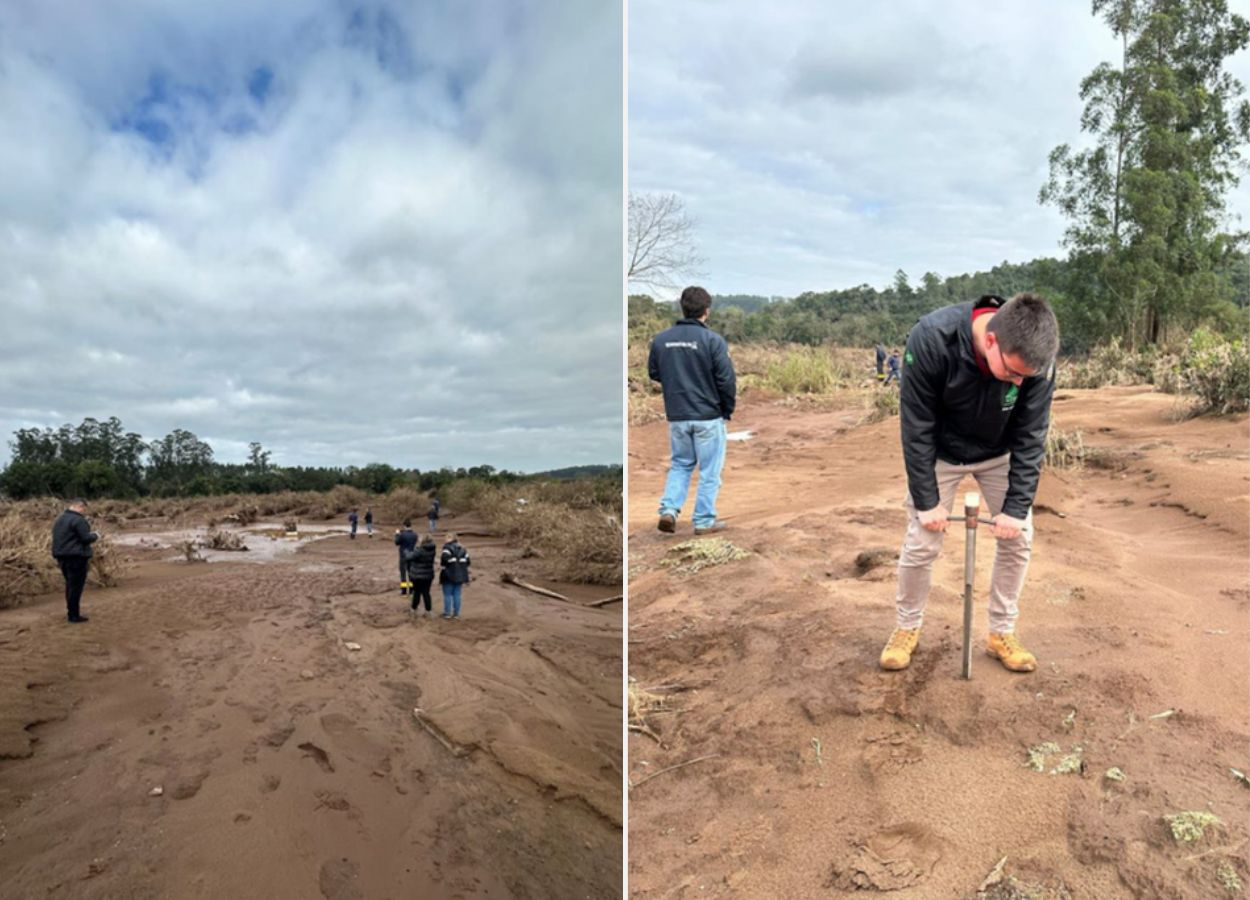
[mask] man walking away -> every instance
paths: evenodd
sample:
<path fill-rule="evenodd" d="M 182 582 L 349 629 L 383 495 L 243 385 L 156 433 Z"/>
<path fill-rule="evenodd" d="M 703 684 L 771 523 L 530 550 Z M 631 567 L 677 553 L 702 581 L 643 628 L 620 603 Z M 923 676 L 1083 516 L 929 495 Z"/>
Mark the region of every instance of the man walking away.
<path fill-rule="evenodd" d="M 875 360 L 876 376 L 878 381 L 882 381 L 885 377 L 883 367 L 886 360 L 886 351 L 884 345 L 879 342 L 875 345 Z"/>
<path fill-rule="evenodd" d="M 371 507 L 367 507 L 366 513 L 364 519 L 367 534 L 371 539 L 373 536 L 373 515 Z"/>
<path fill-rule="evenodd" d="M 394 537 L 394 543 L 398 547 L 399 555 L 400 591 L 401 595 L 407 595 L 412 586 L 409 575 L 410 564 L 417 545 L 418 536 L 411 528 L 411 520 L 407 519 L 403 522 L 404 530 L 396 530 Z"/>
<path fill-rule="evenodd" d="M 430 534 L 437 532 L 437 525 L 440 515 L 441 505 L 437 496 L 432 497 L 431 505 L 427 514 L 429 522 Z"/>
<path fill-rule="evenodd" d="M 420 603 L 424 600 L 424 614 L 428 619 L 431 615 L 432 603 L 430 589 L 434 575 L 434 568 L 437 549 L 432 535 L 427 535 L 416 549 L 409 565 L 408 573 L 411 585 L 412 607 L 414 613 L 419 612 Z"/>
<path fill-rule="evenodd" d="M 93 554 L 91 544 L 98 540 L 99 535 L 91 530 L 85 517 L 86 503 L 81 499 L 74 499 L 53 524 L 51 553 L 57 561 L 65 580 L 68 623 L 86 623 L 89 618 L 80 614 L 80 601 L 85 586 L 90 560 Z"/>
<path fill-rule="evenodd" d="M 900 386 L 901 433 L 908 484 L 908 525 L 899 561 L 895 629 L 879 659 L 882 669 L 906 669 L 917 646 L 934 560 L 940 550 L 957 487 L 966 474 L 974 476 L 995 523 L 990 529 L 997 541 L 990 588 L 988 653 L 1014 672 L 1034 671 L 1037 658 L 1022 646 L 1015 632 L 1019 597 L 1028 568 L 1033 534 L 1032 507 L 1040 475 L 1054 387 L 1054 361 L 1059 345 L 1058 323 L 1042 297 L 1025 292 L 1007 301 L 995 294 L 937 310 L 921 318 L 907 340 Z"/>
<path fill-rule="evenodd" d="M 440 579 L 444 602 L 443 619 L 460 619 L 462 585 L 470 581 L 469 572 L 470 561 L 468 552 L 458 541 L 457 537 L 453 532 L 442 549 L 440 564 L 441 568 Z"/>
<path fill-rule="evenodd" d="M 887 386 L 894 380 L 900 380 L 901 375 L 900 368 L 900 357 L 898 349 L 894 349 L 891 354 L 888 360 L 888 375 L 883 383 Z"/>
<path fill-rule="evenodd" d="M 659 531 L 675 533 L 677 520 L 688 493 L 695 465 L 700 469 L 693 519 L 695 535 L 725 528 L 725 524 L 717 521 L 715 508 L 726 450 L 726 423 L 732 416 L 736 401 L 736 378 L 725 340 L 707 327 L 712 298 L 704 288 L 692 286 L 684 289 L 680 300 L 683 318 L 655 337 L 651 345 L 648 368 L 650 378 L 661 383 L 670 438 L 671 463 L 659 509 Z"/>
<path fill-rule="evenodd" d="M 358 514 L 356 509 L 354 509 L 348 514 L 348 519 L 350 526 L 350 537 L 353 541 L 356 537 L 358 522 Z"/>

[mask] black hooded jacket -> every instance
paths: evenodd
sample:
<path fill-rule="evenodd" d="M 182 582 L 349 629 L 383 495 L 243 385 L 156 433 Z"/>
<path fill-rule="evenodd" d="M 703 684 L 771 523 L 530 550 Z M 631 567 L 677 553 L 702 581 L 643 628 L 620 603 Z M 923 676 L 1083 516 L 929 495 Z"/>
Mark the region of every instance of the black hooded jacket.
<path fill-rule="evenodd" d="M 409 571 L 412 578 L 420 580 L 432 580 L 434 576 L 434 567 L 437 550 L 434 540 L 428 539 L 415 548 L 409 562 Z"/>
<path fill-rule="evenodd" d="M 976 361 L 972 340 L 971 315 L 974 308 L 1003 305 L 1000 297 L 986 297 L 978 301 L 944 307 L 921 318 L 908 337 L 900 386 L 901 435 L 910 493 L 917 510 L 929 511 L 940 503 L 934 466 L 937 459 L 954 464 L 978 463 L 1010 452 L 1009 482 L 1003 508 L 1005 514 L 1022 520 L 1030 511 L 1038 485 L 1054 388 L 1054 368 L 1024 379 L 1020 387 L 982 373 Z"/>

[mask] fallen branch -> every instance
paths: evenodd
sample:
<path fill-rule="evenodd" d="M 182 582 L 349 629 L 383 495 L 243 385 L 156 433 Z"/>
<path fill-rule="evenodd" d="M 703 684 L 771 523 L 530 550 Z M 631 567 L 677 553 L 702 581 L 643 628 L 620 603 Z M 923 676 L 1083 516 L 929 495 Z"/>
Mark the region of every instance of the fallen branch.
<path fill-rule="evenodd" d="M 630 783 L 630 791 L 644 783 L 663 774 L 670 772 L 704 761 L 712 759 L 719 758 L 722 754 L 712 754 L 706 756 L 700 757 L 674 765 L 650 774 L 636 782 Z"/>
<path fill-rule="evenodd" d="M 538 594 L 568 603 L 572 602 L 568 597 L 552 591 L 522 581 L 511 574 L 506 572 L 501 575 L 501 579 L 504 583 L 514 585 Z"/>
<path fill-rule="evenodd" d="M 414 719 L 420 726 L 454 756 L 459 758 L 468 754 L 472 749 L 462 747 L 453 743 L 435 726 L 422 717 L 420 709 L 413 708 Z"/>
<path fill-rule="evenodd" d="M 631 723 L 628 727 L 629 731 L 646 735 L 656 741 L 660 746 L 664 746 L 660 737 L 644 723 L 638 724 Z"/>
<path fill-rule="evenodd" d="M 598 608 L 611 604 L 621 602 L 623 599 L 623 595 L 617 595 L 601 600 L 594 601 L 586 605 L 589 607 Z"/>

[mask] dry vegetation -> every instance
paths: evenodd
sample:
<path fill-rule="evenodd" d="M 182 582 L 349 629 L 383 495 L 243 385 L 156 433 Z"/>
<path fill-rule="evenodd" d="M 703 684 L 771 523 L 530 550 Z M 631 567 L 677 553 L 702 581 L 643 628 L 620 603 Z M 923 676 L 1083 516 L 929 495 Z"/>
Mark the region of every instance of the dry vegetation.
<path fill-rule="evenodd" d="M 51 523 L 60 511 L 60 504 L 46 501 L 32 501 L 32 505 L 55 508 L 55 512 L 32 518 L 10 510 L 0 515 L 0 609 L 19 604 L 24 597 L 59 589 L 63 583 L 58 565 L 51 555 Z M 126 563 L 105 536 L 93 545 L 93 555 L 88 574 L 88 583 L 102 587 L 114 586 L 126 568 Z"/>

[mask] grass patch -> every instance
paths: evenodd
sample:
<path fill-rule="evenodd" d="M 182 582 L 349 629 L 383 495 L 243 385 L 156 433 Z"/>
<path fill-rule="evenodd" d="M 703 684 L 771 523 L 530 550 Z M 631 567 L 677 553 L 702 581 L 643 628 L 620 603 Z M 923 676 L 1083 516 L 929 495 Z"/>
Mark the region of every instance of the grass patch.
<path fill-rule="evenodd" d="M 1065 431 L 1052 426 L 1049 430 L 1046 437 L 1044 464 L 1048 467 L 1062 470 L 1083 468 L 1086 460 L 1087 452 L 1080 429 Z"/>

